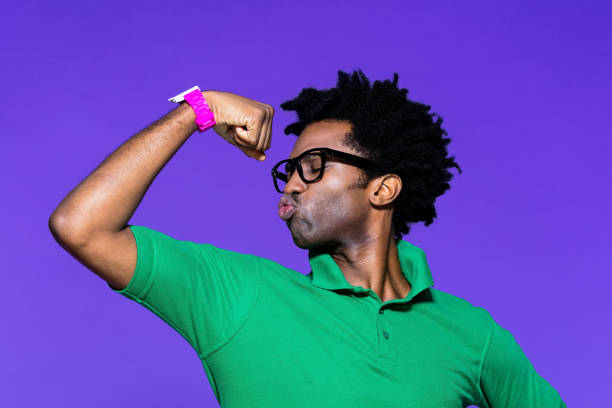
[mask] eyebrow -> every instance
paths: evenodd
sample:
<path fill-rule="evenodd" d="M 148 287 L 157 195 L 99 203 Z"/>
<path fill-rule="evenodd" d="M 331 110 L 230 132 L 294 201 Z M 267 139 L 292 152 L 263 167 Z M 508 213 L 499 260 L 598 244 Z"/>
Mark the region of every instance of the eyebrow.
<path fill-rule="evenodd" d="M 299 154 L 293 157 L 288 157 L 288 159 L 293 159 L 297 157 L 298 157 L 304 153 L 309 150 L 318 149 L 330 149 L 340 151 L 340 152 L 354 155 L 356 153 L 350 152 L 345 152 L 342 150 L 331 147 L 323 146 L 318 146 L 316 147 L 312 147 L 305 149 Z M 335 159 L 339 159 L 337 157 L 329 156 L 327 157 L 331 157 Z"/>
<path fill-rule="evenodd" d="M 320 148 L 322 147 L 312 147 L 305 149 L 300 153 L 293 157 L 289 157 L 288 159 L 292 159 L 298 157 L 307 151 L 313 149 Z"/>

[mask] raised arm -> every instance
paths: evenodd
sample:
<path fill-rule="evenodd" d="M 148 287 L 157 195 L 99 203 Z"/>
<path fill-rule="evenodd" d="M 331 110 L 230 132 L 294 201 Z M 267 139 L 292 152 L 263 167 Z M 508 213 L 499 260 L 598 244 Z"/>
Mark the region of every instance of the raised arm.
<path fill-rule="evenodd" d="M 48 224 L 52 234 L 59 244 L 80 262 L 110 284 L 113 288 L 120 289 L 128 285 L 135 268 L 137 256 L 135 240 L 127 224 L 156 176 L 176 152 L 197 129 L 194 110 L 183 101 L 179 106 L 126 141 L 113 152 L 63 199 L 50 216 Z M 216 124 L 213 130 L 227 141 L 241 149 L 247 156 L 260 160 L 265 160 L 264 151 L 270 148 L 273 110 L 271 106 L 232 93 L 216 91 L 204 91 L 203 95 L 215 116 Z"/>

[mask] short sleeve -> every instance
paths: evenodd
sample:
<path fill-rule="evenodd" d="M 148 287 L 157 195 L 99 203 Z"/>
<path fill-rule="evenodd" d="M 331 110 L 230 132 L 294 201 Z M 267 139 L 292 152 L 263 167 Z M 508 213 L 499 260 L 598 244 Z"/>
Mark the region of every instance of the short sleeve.
<path fill-rule="evenodd" d="M 544 378 L 539 375 L 511 333 L 502 327 L 487 313 L 490 321 L 490 329 L 482 360 L 479 384 L 483 397 L 477 405 L 482 408 L 508 408 L 512 407 L 531 408 L 568 408 L 562 400 L 559 394 Z"/>
<path fill-rule="evenodd" d="M 147 227 L 130 225 L 137 247 L 137 261 L 134 273 L 127 287 L 120 291 L 107 284 L 114 291 L 139 303 L 162 319 L 178 332 L 190 343 L 200 356 L 204 357 L 219 348 L 233 336 L 247 317 L 256 300 L 263 258 L 222 249 L 212 245 L 179 240 Z"/>

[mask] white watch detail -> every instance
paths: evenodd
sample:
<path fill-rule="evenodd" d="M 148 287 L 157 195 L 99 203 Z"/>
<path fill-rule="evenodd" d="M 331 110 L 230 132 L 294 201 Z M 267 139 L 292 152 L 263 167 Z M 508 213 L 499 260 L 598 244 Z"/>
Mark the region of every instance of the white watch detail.
<path fill-rule="evenodd" d="M 184 101 L 192 107 L 196 115 L 196 123 L 200 133 L 214 126 L 216 123 L 213 112 L 209 107 L 198 86 L 195 86 L 169 99 L 170 102 L 178 103 Z"/>

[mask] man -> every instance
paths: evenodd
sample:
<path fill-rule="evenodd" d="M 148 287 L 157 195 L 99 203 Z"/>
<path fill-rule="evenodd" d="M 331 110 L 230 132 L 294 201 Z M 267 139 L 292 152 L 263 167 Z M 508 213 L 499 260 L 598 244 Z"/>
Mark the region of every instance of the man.
<path fill-rule="evenodd" d="M 61 245 L 82 263 L 105 280 L 113 290 L 144 305 L 177 330 L 196 350 L 221 407 L 446 407 L 565 407 L 557 391 L 537 373 L 510 333 L 495 322 L 487 311 L 435 288 L 423 250 L 401 239 L 413 222 L 433 223 L 435 199 L 449 188 L 450 166 L 462 170 L 447 154 L 442 119 L 427 112 L 431 107 L 406 99 L 407 90 L 397 88 L 397 74 L 390 80 L 370 82 L 360 70 L 350 74 L 340 71 L 337 86 L 327 90 L 305 89 L 294 99 L 280 105 L 283 109 L 296 111 L 299 119 L 284 130 L 299 136 L 288 158 L 272 168 L 274 187 L 283 194 L 279 202 L 279 216 L 286 222 L 296 246 L 307 250 L 312 271 L 307 276 L 270 260 L 205 244 L 179 240 L 146 227 L 126 224 L 156 175 L 192 133 L 213 126 L 216 133 L 254 159 L 263 160 L 270 146 L 273 111 L 272 106 L 226 92 L 194 90 L 180 106 L 124 143 L 62 201 L 49 220 L 50 230 Z"/>

